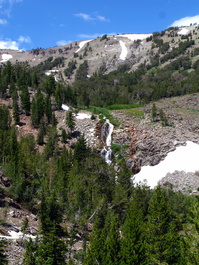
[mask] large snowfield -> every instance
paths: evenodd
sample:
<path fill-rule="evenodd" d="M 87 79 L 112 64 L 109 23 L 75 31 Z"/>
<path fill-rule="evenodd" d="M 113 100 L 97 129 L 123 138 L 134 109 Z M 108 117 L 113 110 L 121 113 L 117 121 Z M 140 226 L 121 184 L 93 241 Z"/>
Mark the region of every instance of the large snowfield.
<path fill-rule="evenodd" d="M 158 181 L 165 177 L 168 172 L 173 173 L 175 170 L 187 172 L 194 172 L 199 170 L 199 145 L 190 141 L 186 141 L 186 146 L 181 146 L 177 147 L 175 151 L 168 153 L 168 154 L 165 159 L 155 166 L 144 166 L 142 167 L 140 172 L 134 176 L 135 180 L 134 179 L 135 183 L 141 183 L 145 181 L 146 180 L 147 181 L 147 185 L 153 188 L 158 185 Z"/>

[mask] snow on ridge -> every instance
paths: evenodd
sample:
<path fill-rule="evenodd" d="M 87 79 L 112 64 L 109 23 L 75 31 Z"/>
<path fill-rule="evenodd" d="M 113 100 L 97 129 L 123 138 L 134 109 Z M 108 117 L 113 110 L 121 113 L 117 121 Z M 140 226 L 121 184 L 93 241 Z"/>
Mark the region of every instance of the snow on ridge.
<path fill-rule="evenodd" d="M 121 55 L 120 53 L 120 58 L 121 60 L 125 60 L 128 53 L 128 51 L 124 42 L 120 40 L 119 42 L 121 46 L 122 50 Z"/>
<path fill-rule="evenodd" d="M 153 34 L 122 34 L 120 35 L 116 35 L 119 37 L 125 37 L 133 41 L 140 39 L 141 40 L 146 39 L 146 38 L 151 36 Z"/>
<path fill-rule="evenodd" d="M 190 30 L 186 28 L 183 28 L 176 34 L 181 35 L 187 35 L 190 31 Z"/>
<path fill-rule="evenodd" d="M 89 40 L 82 41 L 79 43 L 79 47 L 78 50 L 74 53 L 77 53 L 83 48 L 85 44 L 93 40 L 91 39 Z"/>
<path fill-rule="evenodd" d="M 2 58 L 1 62 L 6 62 L 12 58 L 14 57 L 10 54 L 2 54 Z"/>

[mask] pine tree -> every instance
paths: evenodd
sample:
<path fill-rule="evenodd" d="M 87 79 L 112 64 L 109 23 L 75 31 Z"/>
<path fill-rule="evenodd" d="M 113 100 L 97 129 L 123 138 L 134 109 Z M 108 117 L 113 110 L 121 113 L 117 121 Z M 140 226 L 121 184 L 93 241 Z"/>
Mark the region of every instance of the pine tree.
<path fill-rule="evenodd" d="M 71 135 L 75 127 L 75 120 L 72 110 L 68 110 L 70 111 L 67 111 L 66 116 L 66 124 L 70 130 L 71 133 Z"/>
<path fill-rule="evenodd" d="M 67 138 L 67 134 L 65 129 L 62 128 L 61 141 L 62 143 L 66 143 Z"/>
<path fill-rule="evenodd" d="M 49 124 L 50 123 L 52 122 L 52 112 L 51 101 L 50 96 L 47 96 L 45 102 L 45 113 Z"/>
<path fill-rule="evenodd" d="M 86 141 L 84 137 L 84 135 L 80 136 L 76 144 L 75 143 L 74 154 L 74 159 L 78 161 L 79 162 L 80 162 L 86 158 L 89 154 L 89 148 L 87 146 Z"/>
<path fill-rule="evenodd" d="M 13 116 L 15 123 L 15 124 L 19 124 L 20 120 L 19 111 L 18 101 L 16 100 L 14 100 L 13 103 Z"/>
<path fill-rule="evenodd" d="M 33 242 L 33 241 L 30 237 L 30 240 L 26 242 L 25 247 L 26 251 L 25 252 L 23 261 L 23 265 L 36 265 L 36 256 L 37 246 L 37 242 Z"/>
<path fill-rule="evenodd" d="M 66 259 L 67 245 L 61 237 L 63 233 L 63 231 L 60 225 L 62 218 L 62 209 L 58 201 L 54 190 L 50 191 L 43 188 L 41 196 L 41 202 L 39 212 L 39 216 L 41 223 L 42 239 L 38 246 L 36 254 L 36 264 L 39 265 L 45 264 L 52 265 L 66 265 Z M 50 196 L 46 195 L 50 192 Z"/>
<path fill-rule="evenodd" d="M 99 218 L 98 216 L 95 222 L 94 227 L 90 241 L 90 245 L 88 249 L 86 257 L 84 261 L 83 265 L 105 265 L 105 260 L 106 252 L 105 248 L 106 232 L 104 228 L 105 222 L 105 216 L 101 214 L 100 214 Z"/>
<path fill-rule="evenodd" d="M 37 138 L 37 144 L 42 145 L 44 144 L 44 140 L 45 130 L 43 123 L 41 123 L 39 127 Z"/>
<path fill-rule="evenodd" d="M 1 239 L 0 241 L 0 263 L 1 265 L 5 265 L 8 264 L 7 258 L 6 257 L 4 247 L 5 249 L 5 241 L 4 243 Z"/>
<path fill-rule="evenodd" d="M 112 212 L 107 215 L 106 222 L 108 227 L 106 228 L 107 232 L 107 237 L 105 243 L 105 252 L 106 256 L 105 256 L 103 264 L 110 265 L 114 264 L 115 265 L 120 265 L 121 263 L 119 258 L 120 248 L 120 241 L 119 228 L 119 224 L 117 216 Z"/>
<path fill-rule="evenodd" d="M 30 105 L 31 107 L 30 101 L 30 97 L 28 89 L 26 86 L 23 86 L 22 88 L 21 97 L 22 103 L 22 107 L 24 110 L 27 116 L 28 115 L 30 114 Z"/>
<path fill-rule="evenodd" d="M 157 108 L 155 104 L 153 104 L 151 112 L 152 120 L 155 121 L 156 121 L 157 115 Z"/>
<path fill-rule="evenodd" d="M 11 119 L 8 108 L 4 105 L 2 106 L 0 106 L 0 130 L 5 131 L 3 130 L 8 130 L 10 127 Z"/>
<path fill-rule="evenodd" d="M 181 240 L 179 235 L 177 229 L 175 222 L 175 219 L 172 213 L 165 190 L 158 186 L 154 192 L 151 198 L 148 210 L 148 224 L 147 222 L 148 235 L 147 239 L 149 250 L 149 259 L 152 264 L 160 264 L 165 262 L 169 264 L 184 264 L 182 257 L 182 252 L 180 248 L 181 244 Z"/>
<path fill-rule="evenodd" d="M 58 109 L 61 109 L 61 107 L 63 100 L 61 88 L 61 84 L 59 82 L 56 87 L 55 94 L 55 99 L 57 106 Z"/>
<path fill-rule="evenodd" d="M 130 204 L 127 215 L 122 232 L 121 244 L 120 261 L 121 259 L 120 265 L 129 265 L 133 264 L 138 265 L 144 265 L 144 264 L 148 265 L 147 252 L 145 238 L 144 219 L 143 210 L 140 206 L 139 202 L 135 198 Z"/>

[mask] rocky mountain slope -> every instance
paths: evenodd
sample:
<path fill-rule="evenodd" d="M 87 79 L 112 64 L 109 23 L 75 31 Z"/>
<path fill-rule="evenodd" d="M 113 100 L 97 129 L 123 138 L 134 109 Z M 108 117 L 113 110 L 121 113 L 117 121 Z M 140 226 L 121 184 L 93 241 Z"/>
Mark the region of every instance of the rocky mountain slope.
<path fill-rule="evenodd" d="M 199 30 L 197 25 L 193 25 L 188 27 L 174 28 L 170 28 L 160 33 L 146 34 L 128 34 L 109 36 L 105 35 L 95 39 L 84 41 L 79 41 L 62 46 L 45 49 L 39 48 L 28 51 L 4 50 L 0 50 L 0 62 L 3 63 L 10 59 L 11 63 L 26 61 L 32 66 L 36 66 L 40 64 L 46 64 L 46 60 L 50 60 L 53 61 L 59 59 L 55 65 L 46 70 L 46 74 L 52 74 L 56 76 L 57 80 L 65 80 L 66 83 L 71 83 L 74 79 L 76 71 L 80 65 L 86 60 L 88 63 L 88 78 L 98 71 L 102 71 L 104 73 L 108 73 L 124 65 L 123 71 L 131 71 L 135 70 L 144 63 L 147 65 L 153 63 L 158 59 L 163 67 L 169 62 L 161 62 L 161 58 L 163 58 L 165 54 L 170 52 L 175 48 L 179 47 L 179 43 L 189 40 L 194 40 L 194 44 L 189 46 L 184 55 L 188 54 L 195 49 L 199 47 Z M 75 62 L 75 66 L 69 77 L 63 71 L 70 67 L 70 64 Z M 194 61 L 198 58 L 194 56 Z"/>

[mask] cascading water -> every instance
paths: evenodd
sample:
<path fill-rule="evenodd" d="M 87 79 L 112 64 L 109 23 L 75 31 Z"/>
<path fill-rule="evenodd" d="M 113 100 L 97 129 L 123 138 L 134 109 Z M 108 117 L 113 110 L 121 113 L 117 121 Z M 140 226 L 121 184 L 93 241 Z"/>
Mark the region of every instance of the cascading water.
<path fill-rule="evenodd" d="M 110 165 L 112 161 L 111 159 L 112 157 L 111 142 L 111 138 L 114 126 L 112 125 L 108 119 L 106 119 L 106 120 L 102 127 L 101 132 L 101 139 L 105 144 L 104 148 L 101 151 L 101 156 L 105 158 L 106 163 Z"/>

